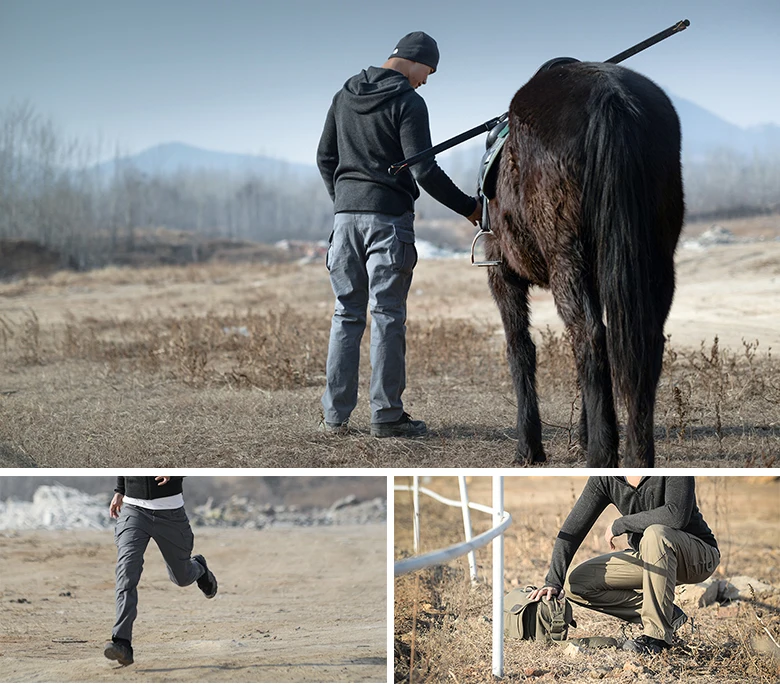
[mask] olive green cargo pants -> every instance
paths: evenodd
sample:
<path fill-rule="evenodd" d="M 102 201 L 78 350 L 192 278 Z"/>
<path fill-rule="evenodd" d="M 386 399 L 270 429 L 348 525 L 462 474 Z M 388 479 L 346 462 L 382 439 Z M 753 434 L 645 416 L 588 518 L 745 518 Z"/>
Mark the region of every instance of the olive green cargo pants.
<path fill-rule="evenodd" d="M 631 549 L 598 556 L 575 567 L 569 572 L 564 588 L 570 600 L 582 606 L 642 625 L 644 634 L 671 643 L 673 629 L 671 624 L 675 585 L 703 582 L 712 575 L 720 560 L 719 551 L 691 534 L 662 525 L 651 525 L 644 531 L 638 552 Z"/>

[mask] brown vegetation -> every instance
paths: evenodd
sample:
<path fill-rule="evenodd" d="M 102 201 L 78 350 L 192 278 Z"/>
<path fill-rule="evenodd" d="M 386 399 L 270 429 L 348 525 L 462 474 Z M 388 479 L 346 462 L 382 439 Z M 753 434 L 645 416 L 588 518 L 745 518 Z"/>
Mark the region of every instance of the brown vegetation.
<path fill-rule="evenodd" d="M 317 433 L 332 297 L 322 266 L 205 264 L 144 269 L 111 268 L 83 273 L 63 272 L 47 277 L 31 276 L 0 285 L 0 460 L 4 465 L 95 466 L 175 466 L 508 466 L 513 454 L 514 399 L 503 349 L 503 334 L 481 273 L 455 262 L 421 262 L 410 297 L 407 409 L 430 424 L 431 436 L 419 441 L 376 440 L 367 437 L 368 334 L 364 339 L 361 398 L 353 419 L 356 433 L 341 439 Z M 656 412 L 658 465 L 773 466 L 780 450 L 780 364 L 772 351 L 747 340 L 737 349 L 713 339 L 698 347 L 668 344 Z M 552 465 L 582 465 L 584 460 L 574 446 L 579 400 L 572 358 L 567 341 L 556 329 L 541 329 L 537 336 L 539 364 L 538 378 L 545 443 Z"/>

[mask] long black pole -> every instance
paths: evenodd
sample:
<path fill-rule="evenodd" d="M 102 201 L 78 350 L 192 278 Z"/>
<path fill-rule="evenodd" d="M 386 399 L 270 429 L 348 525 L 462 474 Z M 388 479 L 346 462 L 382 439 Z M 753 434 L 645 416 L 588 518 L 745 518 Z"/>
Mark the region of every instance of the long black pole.
<path fill-rule="evenodd" d="M 396 175 L 401 171 L 421 161 L 453 147 L 491 129 L 491 128 L 507 118 L 508 112 L 434 146 L 400 162 L 391 165 L 388 170 L 390 175 Z M 685 19 L 605 61 L 609 63 L 616 64 L 687 28 L 691 23 Z"/>
<path fill-rule="evenodd" d="M 608 63 L 616 64 L 624 60 L 681 31 L 688 27 L 691 23 L 685 19 L 626 50 L 604 61 Z"/>

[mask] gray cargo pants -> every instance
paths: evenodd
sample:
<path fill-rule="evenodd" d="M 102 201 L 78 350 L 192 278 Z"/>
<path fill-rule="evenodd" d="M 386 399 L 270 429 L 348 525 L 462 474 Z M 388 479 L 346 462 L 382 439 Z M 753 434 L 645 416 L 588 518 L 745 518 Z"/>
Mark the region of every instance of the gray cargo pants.
<path fill-rule="evenodd" d="M 642 624 L 644 634 L 671 643 L 673 630 L 671 625 L 675 586 L 679 584 L 694 584 L 704 581 L 712 575 L 721 560 L 718 550 L 693 535 L 657 523 L 646 528 L 641 539 L 639 552 L 632 549 L 598 556 L 573 568 L 566 579 L 565 590 L 572 602 L 620 618 L 629 622 Z"/>
<path fill-rule="evenodd" d="M 413 228 L 414 213 L 404 215 L 337 213 L 326 260 L 336 301 L 332 320 L 326 369 L 327 385 L 322 400 L 325 422 L 339 425 L 347 420 L 357 404 L 360 345 L 367 319 L 366 310 L 370 305 L 371 317 L 370 359 L 372 370 L 370 389 L 371 423 L 393 422 L 401 418 L 403 411 L 401 396 L 405 388 L 405 366 L 406 302 L 417 260 Z"/>
<path fill-rule="evenodd" d="M 137 614 L 137 586 L 142 573 L 144 553 L 151 537 L 156 542 L 163 556 L 171 581 L 180 586 L 188 586 L 197 580 L 205 571 L 202 565 L 190 557 L 195 542 L 184 507 L 168 510 L 149 510 L 124 503 L 115 527 L 115 541 L 117 548 L 116 583 L 116 621 L 111 636 L 132 642 L 132 627 Z"/>

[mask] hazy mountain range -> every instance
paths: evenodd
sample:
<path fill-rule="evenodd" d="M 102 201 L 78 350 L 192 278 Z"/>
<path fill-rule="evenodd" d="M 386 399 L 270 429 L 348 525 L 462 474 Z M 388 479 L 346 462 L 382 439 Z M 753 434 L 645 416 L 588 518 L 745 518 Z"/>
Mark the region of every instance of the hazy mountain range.
<path fill-rule="evenodd" d="M 206 170 L 242 174 L 247 173 L 278 178 L 305 179 L 318 177 L 316 166 L 296 163 L 260 156 L 213 151 L 178 142 L 156 145 L 137 154 L 121 158 L 120 162 L 132 165 L 144 174 L 155 175 L 170 175 L 182 170 Z M 750 157 L 755 154 L 780 158 L 780 125 L 770 124 L 743 128 L 730 123 L 707 110 L 682 98 L 671 96 L 680 118 L 683 132 L 683 157 L 689 161 L 699 161 L 718 148 Z M 477 142 L 470 142 L 438 156 L 445 164 L 448 157 L 458 157 L 458 166 L 471 166 L 472 159 L 475 167 L 484 149 L 484 137 L 479 137 Z M 100 171 L 111 172 L 114 167 L 114 160 L 99 164 Z"/>

